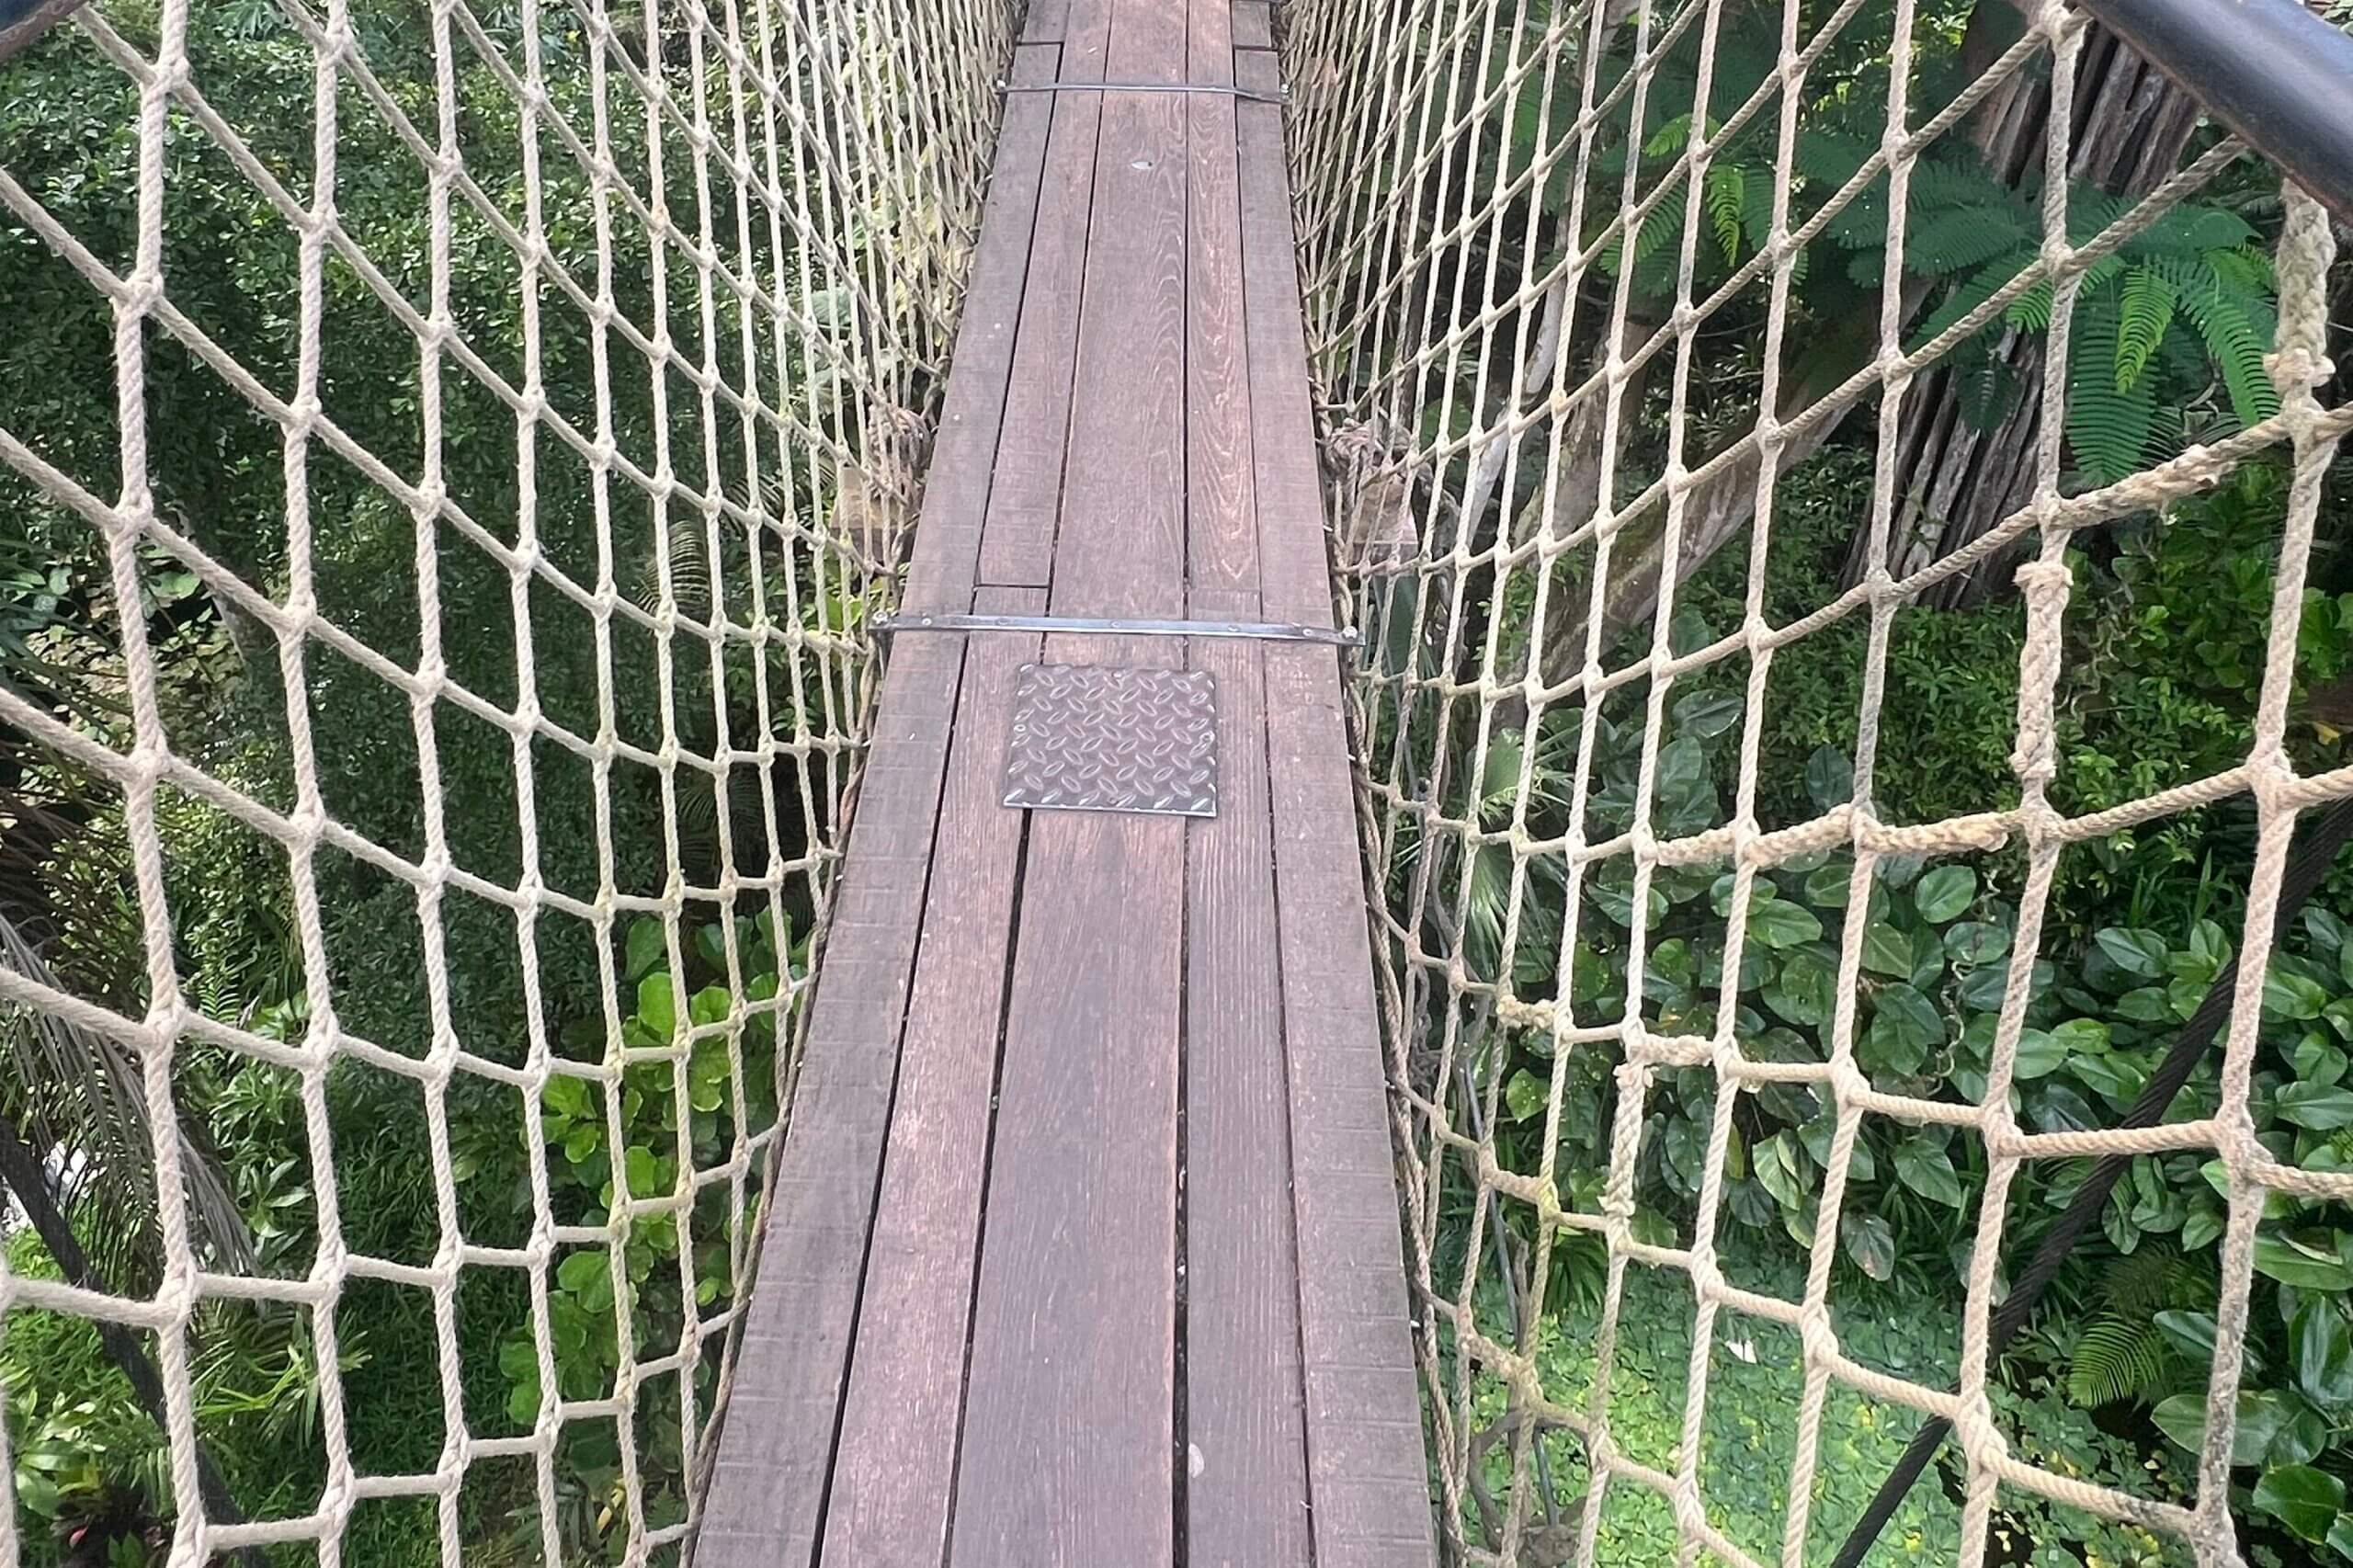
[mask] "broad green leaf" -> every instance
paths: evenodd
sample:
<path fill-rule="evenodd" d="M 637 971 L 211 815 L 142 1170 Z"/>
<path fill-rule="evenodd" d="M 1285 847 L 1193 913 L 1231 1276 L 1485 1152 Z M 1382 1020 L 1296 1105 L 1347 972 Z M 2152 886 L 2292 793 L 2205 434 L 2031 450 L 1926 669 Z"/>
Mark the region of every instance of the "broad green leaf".
<path fill-rule="evenodd" d="M 592 1289 L 596 1282 L 606 1278 L 607 1261 L 604 1254 L 595 1251 L 582 1251 L 570 1254 L 557 1267 L 557 1280 L 562 1289 L 576 1294 L 585 1294 Z"/>
<path fill-rule="evenodd" d="M 648 1147 L 635 1144 L 627 1150 L 624 1167 L 631 1198 L 642 1198 L 655 1195 L 658 1184 L 658 1166 L 656 1158 Z"/>
<path fill-rule="evenodd" d="M 532 1343 L 528 1337 L 505 1340 L 499 1350 L 498 1364 L 502 1372 L 513 1381 L 537 1376 L 537 1352 Z"/>
<path fill-rule="evenodd" d="M 642 1026 L 659 1040 L 666 1043 L 676 1031 L 675 996 L 670 975 L 658 971 L 641 979 L 637 990 L 637 1016 Z"/>
<path fill-rule="evenodd" d="M 2307 1541 L 2321 1542 L 2331 1529 L 2345 1501 L 2346 1486 L 2337 1477 L 2306 1465 L 2290 1465 L 2268 1470 L 2258 1480 L 2251 1498 L 2256 1510 L 2272 1516 L 2295 1535 Z"/>
<path fill-rule="evenodd" d="M 629 927 L 626 944 L 626 978 L 633 980 L 664 960 L 665 954 L 665 932 L 661 920 L 651 915 L 638 917 Z"/>
<path fill-rule="evenodd" d="M 1864 968 L 1877 974 L 1899 980 L 1908 980 L 1914 966 L 1914 950 L 1910 936 L 1887 921 L 1872 921 L 1866 927 L 1862 943 L 1861 961 Z"/>
<path fill-rule="evenodd" d="M 2163 937 L 2154 932 L 2134 928 L 2110 927 L 2096 932 L 2093 941 L 2116 966 L 2145 981 L 2165 978 L 2170 949 Z"/>
<path fill-rule="evenodd" d="M 2340 1242 L 2334 1253 L 2324 1253 L 2314 1246 L 2298 1244 L 2281 1234 L 2258 1234 L 2255 1245 L 2254 1266 L 2257 1271 L 2283 1284 L 2323 1291 L 2340 1292 L 2353 1288 L 2353 1267 L 2347 1263 Z"/>
<path fill-rule="evenodd" d="M 1840 909 L 1847 905 L 1853 869 L 1851 862 L 1842 857 L 1820 867 L 1806 876 L 1802 891 L 1804 901 L 1817 908 Z"/>
<path fill-rule="evenodd" d="M 2267 972 L 2263 989 L 2263 1010 L 2266 1017 L 2302 1021 L 2319 1017 L 2331 1000 L 2327 991 L 2315 981 L 2276 965 Z"/>
<path fill-rule="evenodd" d="M 1925 872 L 1918 880 L 1913 893 L 1915 907 L 1923 919 L 1940 926 L 1954 919 L 1966 909 L 1976 894 L 1977 874 L 1967 866 L 1943 866 Z"/>
<path fill-rule="evenodd" d="M 551 1074 L 541 1093 L 543 1106 L 567 1118 L 575 1119 L 590 1115 L 591 1092 L 586 1080 L 570 1074 Z"/>
<path fill-rule="evenodd" d="M 1818 917 L 1796 902 L 1776 899 L 1768 903 L 1753 904 L 1748 913 L 1746 930 L 1750 938 L 1778 951 L 1818 939 L 1824 931 Z"/>
<path fill-rule="evenodd" d="M 1975 967 L 1994 963 L 2006 956 L 2010 949 L 2011 934 L 2006 926 L 1985 922 L 1961 922 L 1948 928 L 1942 937 L 1946 956 L 1952 964 L 1963 967 Z"/>
<path fill-rule="evenodd" d="M 2317 1407 L 2341 1419 L 2353 1413 L 2353 1330 L 2334 1302 L 2314 1299 L 2300 1310 L 2294 1335 L 2296 1375 L 2299 1388 Z"/>
<path fill-rule="evenodd" d="M 1965 1194 L 1949 1157 L 1939 1140 L 1925 1131 L 1895 1145 L 1894 1165 L 1898 1180 L 1924 1198 L 1959 1209 L 1965 1203 Z"/>
<path fill-rule="evenodd" d="M 509 1417 L 517 1426 L 528 1428 L 535 1426 L 539 1417 L 541 1402 L 536 1369 L 528 1381 L 516 1382 L 510 1390 L 506 1408 Z"/>
<path fill-rule="evenodd" d="M 1730 692 L 1699 690 L 1689 693 L 1677 699 L 1669 710 L 1677 733 L 1711 739 L 1725 733 L 1739 722 L 1746 707 L 1743 697 Z"/>
<path fill-rule="evenodd" d="M 1836 970 L 1812 949 L 1802 948 L 1791 952 L 1783 962 L 1779 973 L 1765 984 L 1761 993 L 1766 1005 L 1789 1023 L 1808 1028 L 1824 1024 L 1830 1017 L 1836 982 Z"/>
<path fill-rule="evenodd" d="M 1919 1072 L 1931 1052 L 1945 1040 L 1943 1021 L 1927 997 L 1907 983 L 1881 987 L 1874 999 L 1874 1014 L 1859 1055 L 1869 1059 L 1865 1063 L 1879 1070 L 1907 1075 Z"/>
<path fill-rule="evenodd" d="M 2234 1428 L 2232 1464 L 2245 1466 L 2259 1464 L 2289 1416 L 2283 1402 L 2270 1391 L 2250 1391 L 2238 1394 Z M 2169 1440 L 2194 1456 L 2202 1451 L 2208 1407 L 2203 1391 L 2175 1395 L 2160 1402 L 2151 1412 L 2151 1420 Z"/>
<path fill-rule="evenodd" d="M 1794 1210 L 1802 1204 L 1812 1173 L 1805 1155 L 1790 1131 L 1785 1130 L 1754 1147 L 1752 1164 L 1757 1180 L 1763 1184 L 1783 1210 Z"/>
<path fill-rule="evenodd" d="M 2110 1047 L 2110 1030 L 2106 1024 L 2094 1019 L 2078 1017 L 2061 1023 L 2052 1030 L 2052 1037 L 2072 1055 L 2107 1052 Z"/>
<path fill-rule="evenodd" d="M 2353 1562 L 2353 1513 L 2340 1513 L 2333 1523 L 2325 1538 L 2325 1543 L 2342 1557 Z"/>
<path fill-rule="evenodd" d="M 2067 1067 L 2072 1075 L 2119 1108 L 2131 1105 L 2147 1080 L 2149 1069 L 2134 1057 L 2122 1053 L 2105 1054 L 2078 1054 L 2071 1057 Z"/>
<path fill-rule="evenodd" d="M 1894 1236 L 1885 1219 L 1875 1213 L 1862 1213 L 1850 1210 L 1841 1215 L 1840 1233 L 1848 1256 L 1868 1277 L 1884 1282 L 1892 1278 L 1895 1258 Z"/>
<path fill-rule="evenodd" d="M 2350 1065 L 2345 1052 L 2339 1049 L 2320 1030 L 2306 1032 L 2292 1051 L 2290 1059 L 2299 1080 L 2306 1084 L 2333 1086 L 2344 1080 Z"/>
<path fill-rule="evenodd" d="M 704 987 L 694 994 L 689 1002 L 689 1019 L 694 1026 L 708 1026 L 723 1020 L 731 1011 L 732 998 L 725 987 L 716 984 Z"/>
<path fill-rule="evenodd" d="M 1818 809 L 1825 812 L 1852 799 L 1854 777 L 1852 761 L 1835 748 L 1824 744 L 1812 754 L 1805 771 L 1805 782 L 1809 796 Z"/>
<path fill-rule="evenodd" d="M 2302 1081 L 2287 1085 L 2278 1092 L 2275 1102 L 2279 1116 L 2302 1127 L 2324 1131 L 2353 1126 L 2353 1089 Z"/>
<path fill-rule="evenodd" d="M 2013 1077 L 2018 1081 L 2029 1081 L 2046 1076 L 2066 1062 L 2069 1052 L 2066 1043 L 2053 1035 L 2039 1029 L 2022 1028 L 2014 1060 Z"/>
<path fill-rule="evenodd" d="M 1515 1072 L 1504 1086 L 1506 1108 L 1513 1121 L 1527 1120 L 1543 1114 L 1549 1095 L 1549 1084 L 1525 1069 Z"/>

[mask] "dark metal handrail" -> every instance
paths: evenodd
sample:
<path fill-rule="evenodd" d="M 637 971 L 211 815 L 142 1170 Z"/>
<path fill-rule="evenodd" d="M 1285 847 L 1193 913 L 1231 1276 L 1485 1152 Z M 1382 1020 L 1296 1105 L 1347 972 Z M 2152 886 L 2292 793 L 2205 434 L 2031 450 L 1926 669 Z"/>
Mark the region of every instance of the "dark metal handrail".
<path fill-rule="evenodd" d="M 2329 208 L 2339 220 L 2353 224 L 2353 37 L 2292 0 L 2077 0 L 2081 6 L 2196 97 L 2204 108 Z"/>

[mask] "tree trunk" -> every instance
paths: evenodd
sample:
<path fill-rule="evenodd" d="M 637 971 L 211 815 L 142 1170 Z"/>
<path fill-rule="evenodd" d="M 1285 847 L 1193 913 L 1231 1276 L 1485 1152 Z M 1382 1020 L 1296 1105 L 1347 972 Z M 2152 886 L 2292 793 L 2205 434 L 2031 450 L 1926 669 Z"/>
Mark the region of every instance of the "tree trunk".
<path fill-rule="evenodd" d="M 2011 405 L 1991 428 L 1978 429 L 1962 415 L 1960 380 L 1950 369 L 1925 376 L 1908 403 L 1898 459 L 1899 509 L 1888 539 L 1888 570 L 1901 578 L 1972 542 L 2029 503 L 2034 483 L 2044 358 L 2042 335 L 2006 330 L 1991 353 L 2008 376 Z M 2196 100 L 2096 23 L 2086 32 L 2077 63 L 2070 167 L 2074 179 L 2118 195 L 2143 196 L 2178 170 L 2200 115 Z M 1996 176 L 2016 186 L 2040 175 L 2052 98 L 2048 81 L 2020 74 L 1989 97 L 1963 129 Z M 1924 600 L 1948 607 L 1973 601 L 2006 581 L 2012 551 L 1931 588 Z M 1848 555 L 1847 580 L 1859 580 L 1868 565 L 1869 534 L 1858 533 Z M 1984 42 L 1997 51 L 2008 42 L 1989 26 Z M 1979 15 L 2007 9 L 1999 0 L 1982 0 Z"/>

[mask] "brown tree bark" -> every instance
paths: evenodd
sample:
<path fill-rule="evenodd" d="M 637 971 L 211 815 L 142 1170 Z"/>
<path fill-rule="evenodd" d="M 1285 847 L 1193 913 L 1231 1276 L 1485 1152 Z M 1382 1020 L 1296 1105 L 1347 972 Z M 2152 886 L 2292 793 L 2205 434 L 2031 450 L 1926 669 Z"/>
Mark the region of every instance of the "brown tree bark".
<path fill-rule="evenodd" d="M 2044 358 L 2042 335 L 2006 329 L 1992 355 L 2006 370 L 2012 391 L 2007 411 L 1991 428 L 1977 428 L 1962 415 L 1960 378 L 1949 369 L 1924 377 L 1905 411 L 1898 463 L 1899 509 L 1888 539 L 1887 569 L 1901 578 L 1970 543 L 2028 504 L 2034 485 Z M 2096 23 L 2086 31 L 2075 74 L 2070 165 L 2073 179 L 2120 196 L 2143 196 L 2178 170 L 2200 113 L 2193 97 Z M 1965 130 L 1995 174 L 2014 186 L 2036 177 L 2043 162 L 2052 99 L 2047 77 L 2014 77 L 1978 108 Z M 1973 601 L 2006 583 L 2015 552 L 2006 552 L 1930 589 L 1924 601 L 1948 607 Z M 1848 555 L 1847 580 L 1859 580 L 1869 566 L 1868 534 L 1858 533 Z M 2001 7 L 2001 0 L 1984 0 L 1979 12 Z"/>

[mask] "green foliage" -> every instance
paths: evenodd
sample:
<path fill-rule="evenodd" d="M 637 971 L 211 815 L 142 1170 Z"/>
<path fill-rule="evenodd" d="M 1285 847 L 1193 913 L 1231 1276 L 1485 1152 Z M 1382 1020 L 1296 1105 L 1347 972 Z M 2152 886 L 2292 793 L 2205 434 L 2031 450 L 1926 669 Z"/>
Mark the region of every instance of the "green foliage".
<path fill-rule="evenodd" d="M 545 1086 L 540 1122 L 559 1223 L 606 1224 L 620 1206 L 674 1197 L 693 1218 L 692 1305 L 682 1298 L 677 1265 L 681 1233 L 676 1214 L 667 1211 L 631 1219 L 621 1249 L 581 1248 L 562 1256 L 548 1282 L 548 1347 L 561 1399 L 582 1401 L 608 1396 L 623 1359 L 620 1332 L 625 1323 L 640 1359 L 676 1345 L 690 1316 L 726 1310 L 735 1290 L 731 1249 L 747 1239 L 725 1229 L 720 1191 L 696 1191 L 691 1174 L 722 1165 L 730 1150 L 775 1125 L 775 1041 L 790 1015 L 779 1006 L 779 958 L 769 915 L 739 921 L 733 934 L 746 981 L 741 1001 L 726 986 L 726 932 L 715 923 L 696 927 L 675 971 L 664 922 L 642 916 L 628 930 L 624 951 L 622 1049 L 617 1081 L 560 1072 Z M 508 1386 L 504 1410 L 514 1426 L 529 1429 L 549 1412 L 538 1340 L 529 1324 L 520 1324 L 501 1343 L 496 1359 Z M 647 1517 L 657 1524 L 683 1517 L 686 1465 L 675 1423 L 648 1426 L 638 1463 L 650 1485 Z M 568 1437 L 572 1468 L 594 1492 L 609 1490 L 620 1478 L 608 1436 L 575 1433 Z M 606 1521 L 574 1544 L 585 1551 L 619 1552 L 627 1543 Z M 616 1161 L 609 1135 L 618 1117 L 622 1155 Z M 684 1046 L 684 1059 L 676 1062 L 651 1054 Z M 789 954 L 790 974 L 801 973 L 805 951 Z M 713 1368 L 705 1366 L 699 1397 L 708 1399 Z"/>

